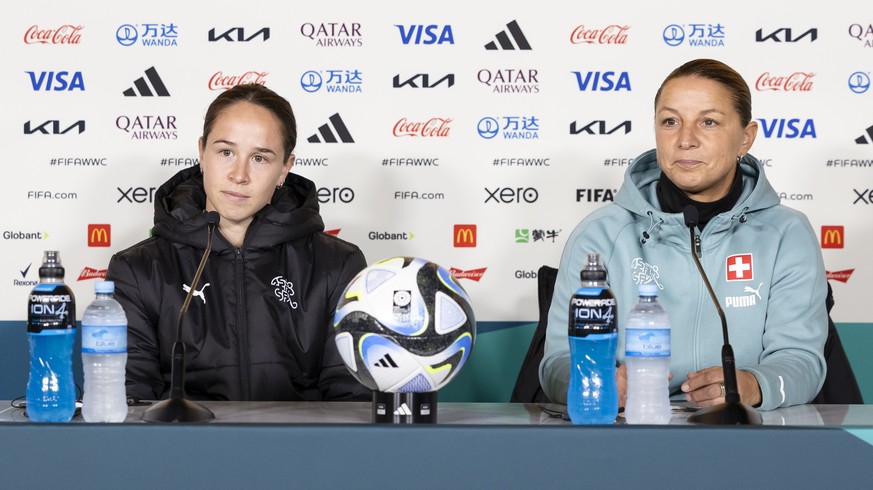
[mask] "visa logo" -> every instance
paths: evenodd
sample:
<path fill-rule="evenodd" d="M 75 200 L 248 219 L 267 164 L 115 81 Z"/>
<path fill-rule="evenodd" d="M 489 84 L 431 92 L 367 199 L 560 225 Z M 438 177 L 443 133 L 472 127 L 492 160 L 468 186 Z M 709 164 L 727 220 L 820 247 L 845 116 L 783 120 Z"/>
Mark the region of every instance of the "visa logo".
<path fill-rule="evenodd" d="M 44 90 L 45 91 L 65 91 L 79 90 L 84 91 L 85 89 L 82 72 L 73 72 L 71 77 L 70 72 L 64 71 L 55 72 L 51 71 L 36 72 L 27 71 L 34 91 Z"/>
<path fill-rule="evenodd" d="M 599 71 L 593 72 L 590 71 L 583 75 L 582 72 L 574 72 L 580 92 L 588 90 L 595 91 L 618 91 L 622 90 L 631 91 L 631 85 L 628 72 L 620 72 L 616 81 L 616 72 L 612 71 L 600 72 Z"/>
<path fill-rule="evenodd" d="M 760 122 L 763 133 L 766 138 L 803 138 L 808 137 L 815 138 L 817 137 L 813 119 L 800 120 L 796 118 L 790 119 L 779 118 L 769 119 L 758 118 L 759 123 Z"/>
<path fill-rule="evenodd" d="M 454 44 L 454 40 L 451 25 L 442 26 L 434 25 L 413 25 L 407 26 L 399 25 L 395 25 L 399 30 L 402 41 L 404 45 L 413 44 L 423 44 L 427 45 L 448 43 L 449 44 Z"/>

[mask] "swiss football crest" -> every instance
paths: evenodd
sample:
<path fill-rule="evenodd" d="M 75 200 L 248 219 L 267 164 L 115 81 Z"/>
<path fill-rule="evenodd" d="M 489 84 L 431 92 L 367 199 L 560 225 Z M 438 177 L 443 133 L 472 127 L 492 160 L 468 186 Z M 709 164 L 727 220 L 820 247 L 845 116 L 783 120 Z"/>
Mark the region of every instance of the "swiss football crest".
<path fill-rule="evenodd" d="M 726 279 L 728 282 L 733 281 L 750 281 L 754 279 L 753 264 L 753 254 L 749 253 L 744 254 L 737 254 L 726 257 Z"/>

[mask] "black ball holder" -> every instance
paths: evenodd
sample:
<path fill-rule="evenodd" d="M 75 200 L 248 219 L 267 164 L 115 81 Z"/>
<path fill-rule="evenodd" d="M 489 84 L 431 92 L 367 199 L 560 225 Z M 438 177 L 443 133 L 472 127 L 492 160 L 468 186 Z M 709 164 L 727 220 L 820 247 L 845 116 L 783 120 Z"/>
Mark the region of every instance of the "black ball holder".
<path fill-rule="evenodd" d="M 418 393 L 390 393 L 373 391 L 372 408 L 373 423 L 386 424 L 435 424 L 437 420 L 437 391 Z"/>

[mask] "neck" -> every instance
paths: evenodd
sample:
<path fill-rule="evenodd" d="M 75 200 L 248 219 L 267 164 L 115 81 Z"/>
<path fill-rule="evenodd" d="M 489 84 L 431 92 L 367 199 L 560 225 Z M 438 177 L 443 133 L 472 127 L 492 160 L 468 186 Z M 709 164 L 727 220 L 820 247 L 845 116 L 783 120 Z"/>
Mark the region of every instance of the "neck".
<path fill-rule="evenodd" d="M 217 231 L 235 248 L 241 248 L 243 244 L 245 236 L 249 223 L 241 224 L 243 223 L 230 223 L 226 220 L 222 220 L 220 223 Z"/>

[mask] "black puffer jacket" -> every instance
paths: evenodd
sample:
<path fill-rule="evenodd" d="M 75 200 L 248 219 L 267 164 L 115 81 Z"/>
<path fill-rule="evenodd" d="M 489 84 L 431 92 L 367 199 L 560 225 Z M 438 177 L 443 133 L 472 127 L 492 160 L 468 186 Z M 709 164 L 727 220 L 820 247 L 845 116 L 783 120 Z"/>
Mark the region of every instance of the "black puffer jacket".
<path fill-rule="evenodd" d="M 211 253 L 184 321 L 183 338 L 187 348 L 186 394 L 193 399 L 242 400 L 319 400 L 366 399 L 371 393 L 348 373 L 335 346 L 332 318 L 339 297 L 352 277 L 367 265 L 361 251 L 354 245 L 324 233 L 313 182 L 290 173 L 283 186 L 275 192 L 271 203 L 258 212 L 249 227 L 241 249 L 234 248 L 216 231 Z M 127 394 L 144 399 L 167 398 L 170 387 L 171 357 L 179 311 L 206 245 L 205 194 L 199 166 L 180 171 L 156 191 L 154 236 L 112 256 L 106 278 L 116 282 L 116 297 L 125 309 L 129 324 L 128 337 Z"/>

